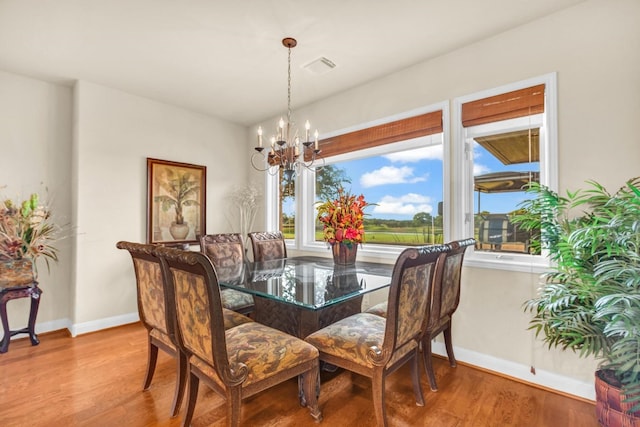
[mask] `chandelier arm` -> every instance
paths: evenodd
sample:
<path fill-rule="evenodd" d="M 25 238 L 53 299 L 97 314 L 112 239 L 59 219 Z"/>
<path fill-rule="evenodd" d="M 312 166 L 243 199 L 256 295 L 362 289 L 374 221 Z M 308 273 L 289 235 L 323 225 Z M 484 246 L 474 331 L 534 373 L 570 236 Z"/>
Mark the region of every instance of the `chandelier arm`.
<path fill-rule="evenodd" d="M 304 141 L 298 134 L 298 129 L 292 136 L 292 119 L 291 96 L 292 85 L 291 70 L 291 49 L 297 45 L 297 41 L 293 38 L 287 37 L 282 40 L 282 44 L 288 49 L 287 68 L 287 118 L 286 129 L 284 119 L 280 119 L 277 129 L 277 137 L 271 136 L 271 148 L 266 155 L 263 151 L 262 127 L 258 127 L 258 144 L 252 156 L 251 161 L 253 168 L 259 171 L 268 171 L 272 176 L 281 171 L 287 182 L 291 183 L 294 177 L 304 168 L 309 169 L 323 169 L 326 160 L 319 156 L 320 152 L 318 145 L 318 130 L 315 131 L 315 142 L 310 140 L 310 125 L 308 120 L 305 125 Z M 259 161 L 263 166 L 256 165 L 256 160 L 258 153 L 263 158 Z M 316 160 L 322 160 L 322 166 L 317 166 Z M 305 161 L 305 154 L 310 157 L 310 161 Z"/>

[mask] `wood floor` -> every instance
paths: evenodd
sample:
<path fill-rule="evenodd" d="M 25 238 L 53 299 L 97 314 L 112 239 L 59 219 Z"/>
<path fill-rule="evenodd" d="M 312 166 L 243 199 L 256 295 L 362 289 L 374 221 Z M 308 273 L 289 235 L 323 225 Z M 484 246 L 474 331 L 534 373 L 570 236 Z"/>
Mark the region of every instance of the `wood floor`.
<path fill-rule="evenodd" d="M 151 389 L 143 393 L 141 389 L 146 363 L 146 335 L 143 327 L 138 323 L 72 338 L 63 331 L 40 335 L 41 345 L 32 347 L 28 339 L 13 340 L 7 353 L 0 355 L 0 423 L 3 427 L 24 426 L 34 427 L 79 426 L 180 426 L 182 413 L 173 419 L 168 416 L 176 373 L 173 360 L 161 352 Z M 593 404 L 545 391 L 462 365 L 451 369 L 445 360 L 437 358 L 434 362 L 440 390 L 435 393 L 430 391 L 424 376 L 422 383 L 426 404 L 423 408 L 415 405 L 408 369 L 403 368 L 390 376 L 387 382 L 386 404 L 390 426 L 436 426 L 440 427 L 469 426 L 504 426 L 598 427 Z M 323 372 L 320 404 L 324 418 L 322 424 L 315 424 L 306 409 L 298 405 L 296 380 L 291 380 L 244 401 L 242 416 L 242 426 L 375 426 L 369 380 L 343 371 L 332 373 Z M 192 426 L 225 426 L 226 422 L 224 400 L 202 385 Z"/>

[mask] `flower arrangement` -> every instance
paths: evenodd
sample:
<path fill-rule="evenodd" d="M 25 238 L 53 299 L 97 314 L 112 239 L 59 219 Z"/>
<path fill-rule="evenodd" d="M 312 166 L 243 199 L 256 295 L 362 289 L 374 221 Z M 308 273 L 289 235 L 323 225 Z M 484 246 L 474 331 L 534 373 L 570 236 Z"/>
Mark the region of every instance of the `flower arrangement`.
<path fill-rule="evenodd" d="M 52 244 L 56 239 L 59 229 L 51 220 L 51 212 L 49 207 L 40 203 L 38 194 L 33 193 L 28 199 L 16 204 L 12 199 L 5 199 L 0 205 L 0 260 L 16 260 L 24 258 L 31 258 L 34 262 L 38 257 L 43 256 L 49 268 L 49 260 L 57 261 L 57 250 Z"/>
<path fill-rule="evenodd" d="M 359 244 L 363 242 L 365 233 L 364 226 L 364 208 L 371 205 L 365 201 L 364 195 L 354 196 L 340 187 L 338 190 L 338 195 L 336 199 L 323 202 L 317 208 L 318 211 L 317 218 L 323 225 L 323 230 L 324 240 L 330 244 L 339 243 L 343 243 L 350 247 L 354 244 Z"/>
<path fill-rule="evenodd" d="M 230 202 L 230 215 L 233 221 L 228 217 L 229 222 L 233 223 L 237 220 L 239 224 L 239 232 L 245 240 L 245 244 L 247 244 L 247 235 L 252 229 L 257 212 L 261 196 L 257 188 L 250 184 L 239 187 L 234 187 L 227 197 Z"/>

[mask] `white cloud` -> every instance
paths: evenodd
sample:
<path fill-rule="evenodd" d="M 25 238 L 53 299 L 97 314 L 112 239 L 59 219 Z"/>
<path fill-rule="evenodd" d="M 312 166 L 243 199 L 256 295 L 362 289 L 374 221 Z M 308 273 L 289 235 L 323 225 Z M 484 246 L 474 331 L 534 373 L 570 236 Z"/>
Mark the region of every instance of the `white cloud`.
<path fill-rule="evenodd" d="M 360 184 L 365 188 L 388 184 L 395 184 L 414 183 L 426 181 L 426 177 L 417 177 L 413 175 L 414 169 L 407 166 L 400 167 L 384 166 L 384 167 L 362 175 L 360 179 Z"/>
<path fill-rule="evenodd" d="M 477 163 L 474 162 L 473 167 L 473 177 L 478 176 L 487 173 L 489 173 L 491 170 L 488 166 Z"/>
<path fill-rule="evenodd" d="M 433 213 L 433 208 L 432 201 L 430 197 L 425 196 L 414 193 L 410 193 L 397 197 L 388 195 L 381 198 L 373 208 L 373 213 L 378 214 L 414 215 L 420 212 Z"/>
<path fill-rule="evenodd" d="M 406 151 L 384 155 L 383 157 L 393 162 L 414 163 L 423 160 L 443 160 L 443 146 L 439 143 L 438 145 L 434 145 Z"/>

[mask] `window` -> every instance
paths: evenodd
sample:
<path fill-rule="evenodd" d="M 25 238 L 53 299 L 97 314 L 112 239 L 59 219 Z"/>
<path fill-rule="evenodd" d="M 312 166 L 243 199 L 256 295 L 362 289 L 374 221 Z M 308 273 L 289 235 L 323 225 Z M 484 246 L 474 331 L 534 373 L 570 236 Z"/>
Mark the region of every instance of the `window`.
<path fill-rule="evenodd" d="M 484 266 L 530 269 L 532 264 L 544 264 L 542 257 L 532 254 L 528 243 L 530 235 L 510 222 L 510 216 L 527 196 L 525 192 L 526 185 L 534 180 L 555 189 L 556 175 L 556 136 L 555 75 L 552 74 L 455 100 L 458 128 L 458 150 L 459 166 L 465 177 L 465 184 L 459 193 L 461 210 L 456 214 L 461 236 L 473 236 L 478 240 L 475 249 L 469 258 L 471 263 L 477 262 Z"/>
<path fill-rule="evenodd" d="M 453 144 L 449 145 L 449 101 L 390 118 L 323 136 L 320 147 L 328 168 L 319 174 L 305 170 L 296 177 L 294 187 L 282 194 L 277 176 L 270 178 L 266 193 L 267 226 L 273 229 L 283 229 L 291 249 L 327 250 L 317 227 L 315 205 L 318 195 L 327 195 L 326 182 L 341 180 L 352 193 L 364 194 L 368 202 L 377 204 L 367 209 L 365 244 L 361 252 L 393 258 L 405 247 L 474 236 L 478 241 L 477 247 L 469 250 L 465 259 L 468 265 L 531 272 L 548 264 L 547 257 L 529 253 L 527 234 L 514 228 L 508 216 L 527 196 L 522 187 L 531 180 L 557 190 L 557 93 L 556 74 L 552 73 L 520 82 L 453 99 Z"/>
<path fill-rule="evenodd" d="M 448 184 L 445 178 L 448 167 L 445 161 L 446 141 L 443 122 L 448 113 L 445 104 L 412 112 L 396 117 L 326 136 L 319 143 L 326 166 L 317 172 L 304 170 L 297 176 L 293 188 L 280 185 L 277 177 L 271 179 L 267 193 L 279 194 L 279 202 L 266 208 L 272 212 L 270 226 L 281 229 L 287 238 L 289 246 L 309 250 L 326 250 L 319 225 L 316 221 L 315 202 L 331 197 L 340 185 L 355 194 L 364 194 L 367 201 L 375 205 L 367 208 L 365 244 L 360 251 L 382 254 L 398 254 L 404 247 L 445 241 L 448 222 L 444 214 L 445 197 Z"/>
<path fill-rule="evenodd" d="M 443 218 L 442 211 L 437 208 L 442 205 L 444 196 L 443 185 L 443 154 L 442 133 L 431 135 L 387 145 L 375 150 L 361 150 L 331 159 L 324 168 L 315 174 L 315 202 L 337 197 L 337 187 L 341 186 L 353 194 L 364 194 L 367 202 L 375 204 L 366 208 L 365 224 L 367 245 L 414 246 L 444 242 Z M 316 222 L 314 238 L 315 242 L 323 242 L 321 225 Z"/>

